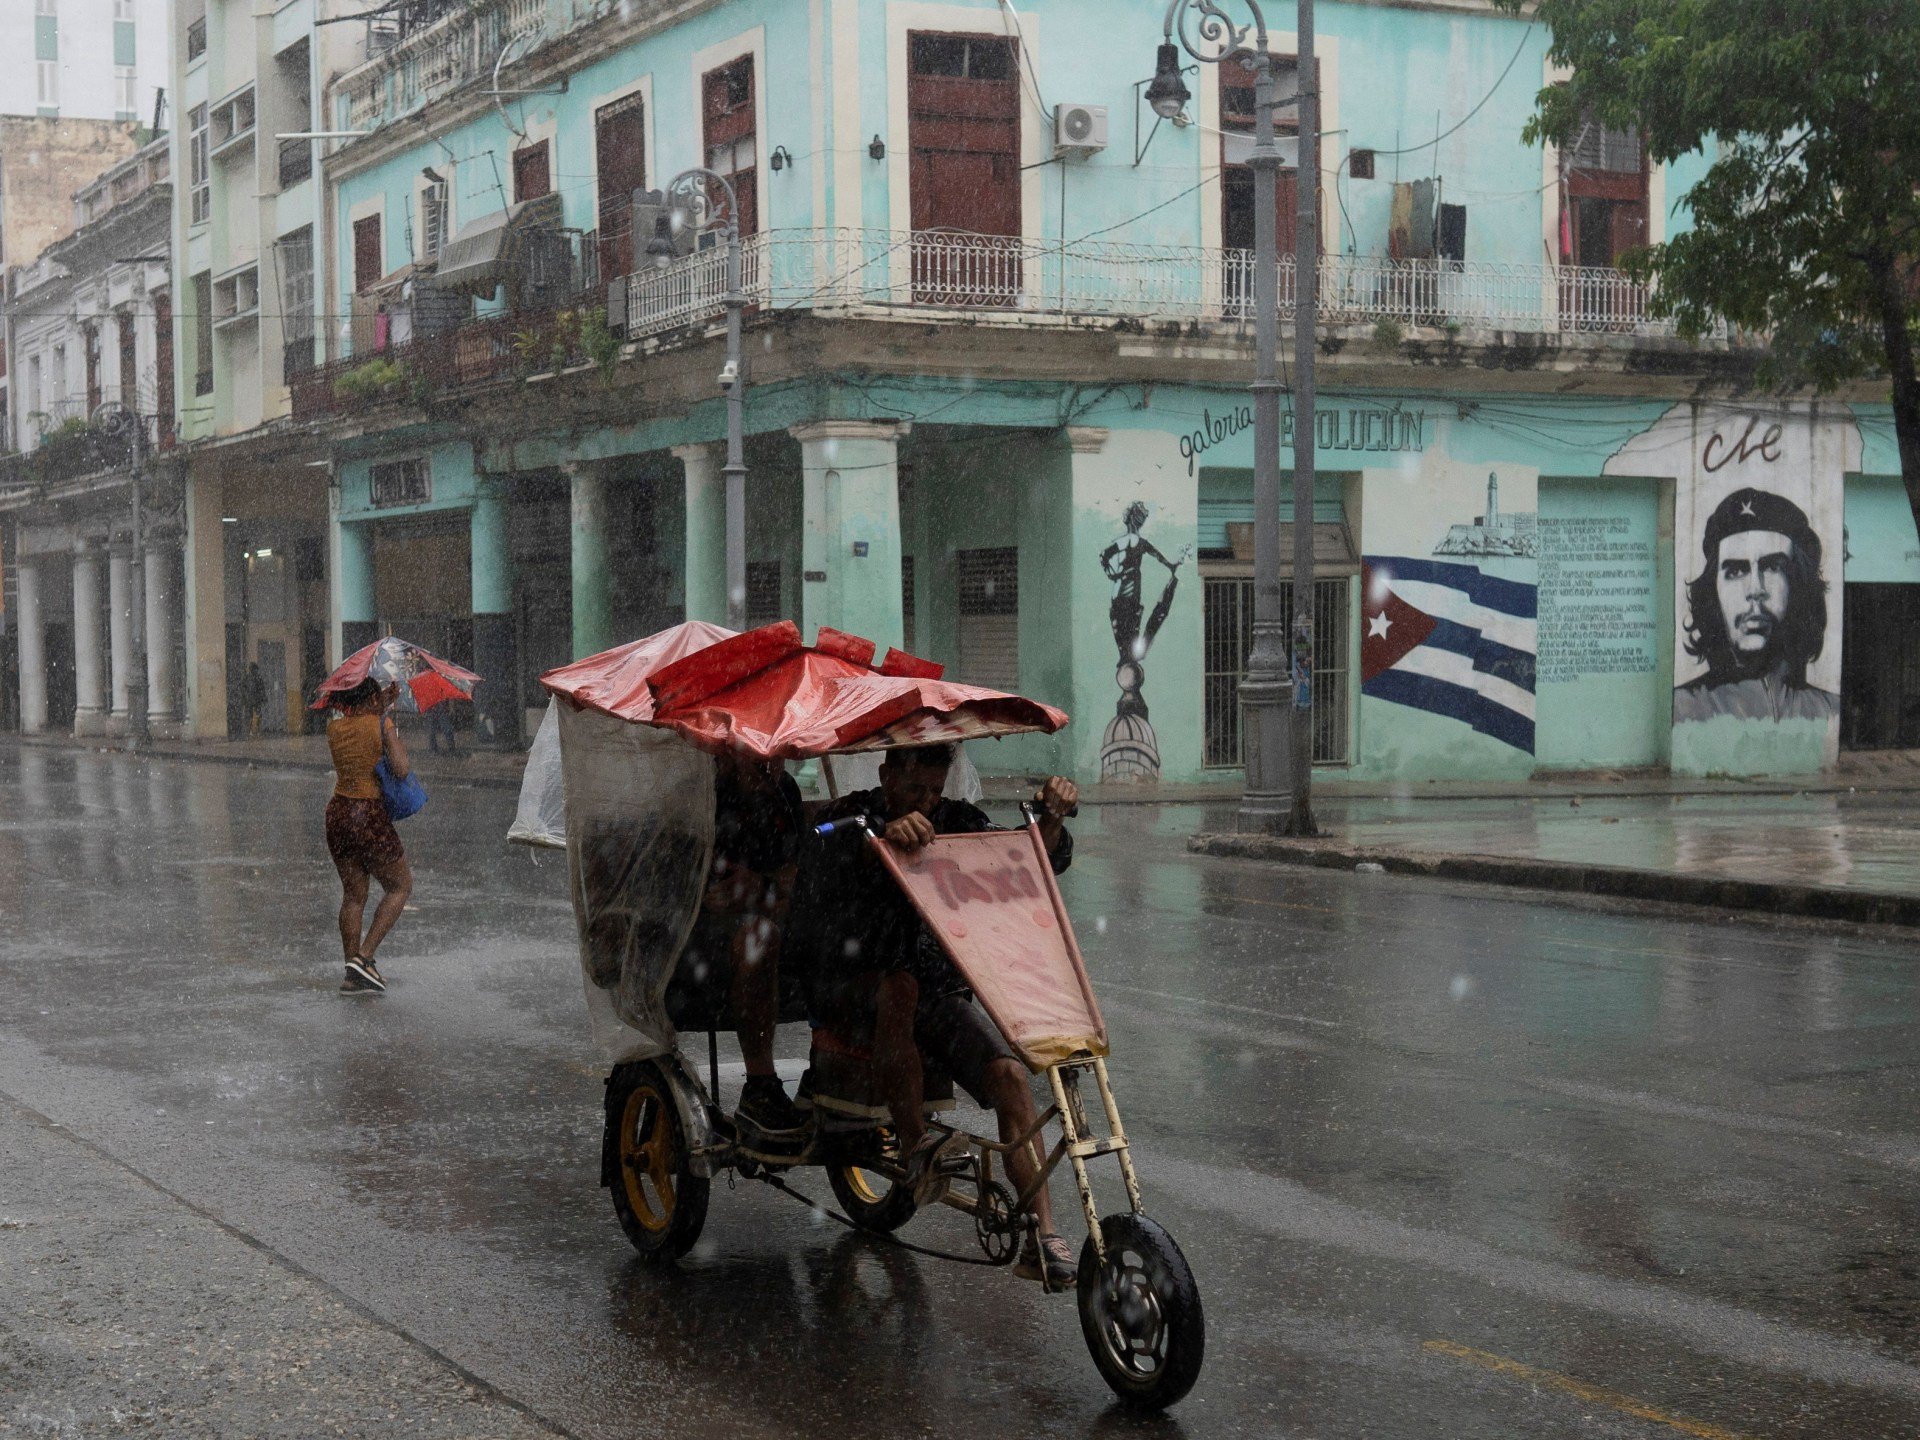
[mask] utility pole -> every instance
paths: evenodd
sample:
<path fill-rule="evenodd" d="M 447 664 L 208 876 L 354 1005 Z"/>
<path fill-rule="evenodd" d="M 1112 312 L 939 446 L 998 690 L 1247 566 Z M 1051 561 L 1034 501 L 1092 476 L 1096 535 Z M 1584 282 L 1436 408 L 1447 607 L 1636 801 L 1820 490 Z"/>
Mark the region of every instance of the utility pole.
<path fill-rule="evenodd" d="M 1319 74 L 1316 57 L 1314 0 L 1297 0 L 1299 149 L 1297 179 L 1293 520 L 1290 801 L 1282 828 L 1285 834 L 1307 836 L 1318 834 L 1311 804 L 1313 739 L 1312 704 L 1315 488 L 1317 322 L 1319 286 Z"/>
<path fill-rule="evenodd" d="M 1256 357 L 1253 385 L 1255 570 L 1252 642 L 1241 687 L 1246 778 L 1240 813 L 1243 828 L 1300 835 L 1317 834 L 1310 802 L 1314 448 L 1314 363 L 1317 310 L 1318 122 L 1312 0 L 1298 0 L 1298 102 L 1300 123 L 1295 300 L 1293 627 L 1291 638 L 1282 617 L 1279 519 L 1280 383 L 1278 373 L 1279 283 L 1276 181 L 1282 158 L 1276 141 L 1274 113 L 1279 101 L 1264 17 L 1258 0 L 1243 0 L 1251 21 L 1236 25 L 1221 0 L 1169 0 L 1155 74 L 1144 97 L 1162 119 L 1178 117 L 1191 97 L 1180 77 L 1180 49 L 1204 63 L 1244 65 L 1255 77 L 1254 142 L 1247 161 L 1254 178 L 1253 302 Z"/>
<path fill-rule="evenodd" d="M 150 746 L 148 664 L 148 617 L 146 613 L 144 488 L 145 482 L 144 422 L 137 410 L 122 411 L 128 430 L 131 478 L 132 524 L 132 551 L 129 563 L 129 594 L 131 610 L 128 692 L 129 724 L 128 749 L 137 752 Z"/>

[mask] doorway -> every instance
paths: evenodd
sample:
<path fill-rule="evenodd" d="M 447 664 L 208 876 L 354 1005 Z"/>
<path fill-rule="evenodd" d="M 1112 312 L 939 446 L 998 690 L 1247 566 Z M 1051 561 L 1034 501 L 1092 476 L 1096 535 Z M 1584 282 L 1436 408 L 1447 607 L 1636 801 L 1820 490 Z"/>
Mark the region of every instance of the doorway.
<path fill-rule="evenodd" d="M 260 669 L 264 692 L 261 716 L 261 729 L 263 734 L 282 735 L 287 733 L 287 694 L 288 682 L 286 644 L 284 640 L 259 640 L 257 644 L 257 662 Z"/>
<path fill-rule="evenodd" d="M 1844 588 L 1841 697 L 1841 747 L 1848 750 L 1920 749 L 1920 584 L 1848 582 Z"/>

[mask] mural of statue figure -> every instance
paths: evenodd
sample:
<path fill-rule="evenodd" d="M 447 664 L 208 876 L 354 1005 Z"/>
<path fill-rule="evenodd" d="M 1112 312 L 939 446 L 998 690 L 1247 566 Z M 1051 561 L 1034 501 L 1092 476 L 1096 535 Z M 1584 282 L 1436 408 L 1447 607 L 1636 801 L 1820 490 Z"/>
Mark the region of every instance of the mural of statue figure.
<path fill-rule="evenodd" d="M 1115 716 L 1102 736 L 1101 775 L 1104 780 L 1157 779 L 1162 766 L 1144 695 L 1144 658 L 1168 616 L 1177 589 L 1179 569 L 1191 552 L 1191 546 L 1171 561 L 1140 533 L 1149 517 L 1146 504 L 1136 501 L 1124 513 L 1125 533 L 1106 546 L 1100 557 L 1103 570 L 1113 587 L 1109 618 L 1118 655 L 1116 680 L 1121 692 Z M 1168 572 L 1165 585 L 1150 614 L 1145 614 L 1143 568 L 1150 557 Z"/>

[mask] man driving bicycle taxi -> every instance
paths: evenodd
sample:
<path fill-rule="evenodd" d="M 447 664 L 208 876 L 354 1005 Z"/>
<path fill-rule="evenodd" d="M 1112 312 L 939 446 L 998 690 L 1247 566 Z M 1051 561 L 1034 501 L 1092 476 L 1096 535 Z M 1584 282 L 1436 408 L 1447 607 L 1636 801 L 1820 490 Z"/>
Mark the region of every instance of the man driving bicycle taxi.
<path fill-rule="evenodd" d="M 808 919 L 830 932 L 813 943 L 815 1011 L 834 1032 L 856 1043 L 869 1043 L 916 1204 L 935 1204 L 948 1187 L 940 1162 L 964 1150 L 964 1141 L 929 1132 L 924 1119 L 922 1056 L 932 1060 L 979 1104 L 994 1111 L 1003 1143 L 1033 1131 L 1037 1119 L 1027 1068 L 980 1007 L 883 865 L 862 846 L 829 846 L 807 888 Z M 912 852 L 939 836 L 1001 830 L 978 807 L 942 795 L 955 752 L 948 744 L 889 750 L 879 769 L 879 789 L 851 793 L 822 807 L 815 819 L 821 823 L 863 815 L 887 843 Z M 1027 1236 L 1014 1272 L 1058 1290 L 1072 1286 L 1078 1273 L 1073 1251 L 1054 1228 L 1048 1189 L 1042 1185 L 1029 1203 L 1039 1237 Z M 1056 875 L 1070 865 L 1074 843 L 1063 822 L 1078 803 L 1074 782 L 1053 776 L 1036 794 L 1041 836 Z M 1008 1175 L 1020 1194 L 1035 1182 L 1043 1153 L 1038 1136 L 1006 1156 Z"/>

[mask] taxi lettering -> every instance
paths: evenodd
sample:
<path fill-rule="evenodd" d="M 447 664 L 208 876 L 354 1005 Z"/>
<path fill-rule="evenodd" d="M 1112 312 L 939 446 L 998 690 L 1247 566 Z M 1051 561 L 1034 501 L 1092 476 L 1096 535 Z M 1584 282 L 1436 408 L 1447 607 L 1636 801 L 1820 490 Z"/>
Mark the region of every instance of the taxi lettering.
<path fill-rule="evenodd" d="M 1017 867 L 994 867 L 973 871 L 964 870 L 958 862 L 944 857 L 927 861 L 926 871 L 933 879 L 940 898 L 952 910 L 969 901 L 996 903 L 1021 899 L 1037 900 L 1041 898 L 1041 892 L 1032 873 Z"/>

